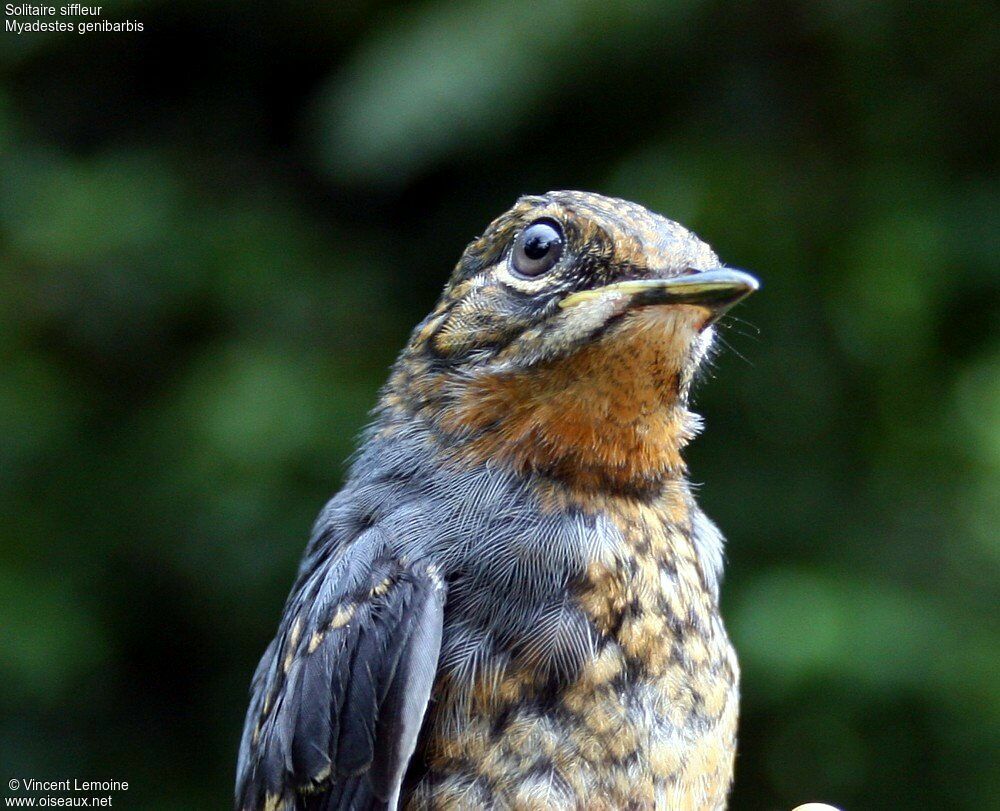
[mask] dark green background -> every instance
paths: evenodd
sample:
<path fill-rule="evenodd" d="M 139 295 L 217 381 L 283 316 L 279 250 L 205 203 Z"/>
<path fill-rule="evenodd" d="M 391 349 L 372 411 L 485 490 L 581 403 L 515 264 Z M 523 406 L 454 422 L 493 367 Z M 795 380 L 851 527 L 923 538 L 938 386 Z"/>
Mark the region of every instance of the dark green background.
<path fill-rule="evenodd" d="M 133 784 L 114 807 L 153 809 L 226 808 L 249 676 L 275 625 L 313 516 L 334 489 L 389 363 L 434 298 L 464 245 L 521 193 L 578 187 L 633 198 L 697 230 L 730 264 L 757 272 L 765 287 L 724 324 L 725 350 L 696 396 L 708 429 L 688 453 L 704 505 L 730 538 L 723 608 L 742 661 L 744 699 L 734 809 L 783 809 L 813 799 L 859 808 L 987 807 L 998 800 L 998 485 L 1000 466 L 996 155 L 998 16 L 991 2 L 614 2 L 603 0 L 384 3 L 105 2 L 105 19 L 140 19 L 145 33 L 0 36 L 0 515 L 0 786 L 11 777 L 121 779 Z"/>

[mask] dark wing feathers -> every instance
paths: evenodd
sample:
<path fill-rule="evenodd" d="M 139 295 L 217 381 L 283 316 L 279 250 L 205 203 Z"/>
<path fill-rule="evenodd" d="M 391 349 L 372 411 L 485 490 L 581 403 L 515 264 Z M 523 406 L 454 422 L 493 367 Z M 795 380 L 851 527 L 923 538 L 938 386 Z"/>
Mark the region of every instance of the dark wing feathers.
<path fill-rule="evenodd" d="M 382 710 L 377 719 L 376 740 L 380 742 L 371 769 L 371 781 L 379 792 L 379 798 L 394 806 L 409 761 L 416 745 L 429 694 L 429 688 L 434 682 L 442 638 L 442 601 L 428 595 L 415 603 L 406 621 L 406 642 L 398 647 L 397 660 L 392 678 L 388 682 L 381 699 Z M 428 692 L 413 689 L 415 685 L 428 685 Z"/>
<path fill-rule="evenodd" d="M 361 537 L 333 561 L 325 558 L 314 571 L 303 571 L 286 608 L 279 635 L 265 653 L 252 683 L 250 704 L 239 758 L 236 800 L 240 811 L 261 809 L 327 811 L 393 807 L 416 742 L 434 680 L 440 650 L 445 586 L 433 565 L 406 564 L 388 555 L 383 545 L 375 556 Z"/>

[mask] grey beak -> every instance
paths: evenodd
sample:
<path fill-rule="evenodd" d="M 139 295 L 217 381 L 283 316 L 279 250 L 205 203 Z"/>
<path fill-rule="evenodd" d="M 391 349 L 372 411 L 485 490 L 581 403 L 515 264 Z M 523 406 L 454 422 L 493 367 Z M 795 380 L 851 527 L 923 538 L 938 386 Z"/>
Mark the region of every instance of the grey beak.
<path fill-rule="evenodd" d="M 706 326 L 714 321 L 735 304 L 758 289 L 760 285 L 757 279 L 742 271 L 721 267 L 673 277 L 632 280 L 613 283 L 599 288 L 572 293 L 559 303 L 562 308 L 572 307 L 596 298 L 621 297 L 627 300 L 629 308 L 636 307 L 678 304 L 700 306 L 711 314 Z"/>

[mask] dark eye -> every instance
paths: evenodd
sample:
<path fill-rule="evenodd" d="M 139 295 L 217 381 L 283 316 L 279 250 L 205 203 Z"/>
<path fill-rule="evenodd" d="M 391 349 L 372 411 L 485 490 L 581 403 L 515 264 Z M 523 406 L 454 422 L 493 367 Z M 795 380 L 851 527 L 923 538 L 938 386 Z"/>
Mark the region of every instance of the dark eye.
<path fill-rule="evenodd" d="M 537 277 L 549 271 L 559 260 L 563 252 L 564 238 L 561 228 L 555 220 L 543 219 L 532 223 L 519 234 L 513 247 L 513 268 L 519 275 L 527 277 Z"/>

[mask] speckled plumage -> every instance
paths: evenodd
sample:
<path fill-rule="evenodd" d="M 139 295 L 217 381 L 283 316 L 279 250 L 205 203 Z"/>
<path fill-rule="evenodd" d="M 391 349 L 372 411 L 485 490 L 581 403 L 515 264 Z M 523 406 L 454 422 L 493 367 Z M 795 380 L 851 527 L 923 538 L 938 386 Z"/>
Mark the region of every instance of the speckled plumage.
<path fill-rule="evenodd" d="M 719 267 L 710 248 L 680 226 L 628 202 L 578 192 L 558 192 L 522 199 L 467 248 L 435 310 L 418 327 L 394 368 L 346 485 L 322 511 L 277 632 L 254 678 L 238 768 L 238 809 L 493 808 L 699 809 L 724 807 L 732 777 L 738 698 L 738 666 L 717 610 L 722 536 L 695 504 L 680 451 L 700 425 L 686 407 L 691 379 L 710 346 L 717 305 L 648 304 L 611 287 L 622 280 L 676 278 Z M 523 279 L 510 269 L 510 243 L 524 227 L 542 216 L 559 222 L 565 232 L 565 253 L 549 274 Z M 600 292 L 577 306 L 561 308 L 568 295 L 588 289 Z"/>

